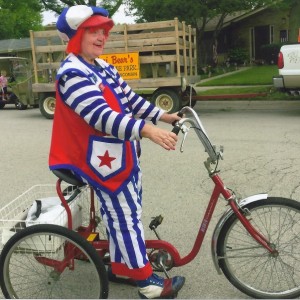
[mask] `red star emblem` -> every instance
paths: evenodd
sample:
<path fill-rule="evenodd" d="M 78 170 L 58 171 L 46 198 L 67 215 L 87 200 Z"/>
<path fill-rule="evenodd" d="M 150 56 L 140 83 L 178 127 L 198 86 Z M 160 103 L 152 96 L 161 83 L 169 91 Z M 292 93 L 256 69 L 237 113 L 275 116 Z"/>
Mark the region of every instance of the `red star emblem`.
<path fill-rule="evenodd" d="M 99 165 L 99 167 L 104 166 L 106 166 L 110 168 L 111 170 L 111 162 L 116 159 L 115 157 L 111 157 L 110 158 L 109 153 L 107 149 L 105 153 L 103 156 L 97 156 L 101 161 Z"/>

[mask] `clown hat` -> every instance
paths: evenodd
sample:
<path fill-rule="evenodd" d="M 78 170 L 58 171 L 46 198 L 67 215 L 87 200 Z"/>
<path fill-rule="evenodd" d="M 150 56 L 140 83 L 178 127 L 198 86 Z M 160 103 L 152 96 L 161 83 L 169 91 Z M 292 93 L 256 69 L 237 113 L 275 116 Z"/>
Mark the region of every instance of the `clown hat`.
<path fill-rule="evenodd" d="M 77 30 L 79 27 L 83 28 L 90 27 L 101 26 L 106 29 L 107 33 L 114 25 L 113 21 L 108 17 L 108 12 L 105 8 L 82 5 L 75 5 L 77 6 L 72 6 L 64 9 L 58 19 L 56 24 L 59 34 L 64 41 L 68 41 L 75 35 Z"/>

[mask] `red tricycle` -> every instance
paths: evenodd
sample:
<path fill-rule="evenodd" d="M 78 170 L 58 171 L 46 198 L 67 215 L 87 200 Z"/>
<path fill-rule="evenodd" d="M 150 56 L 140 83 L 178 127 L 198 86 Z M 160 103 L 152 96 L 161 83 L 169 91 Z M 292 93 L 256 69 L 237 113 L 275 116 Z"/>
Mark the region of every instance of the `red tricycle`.
<path fill-rule="evenodd" d="M 168 270 L 191 263 L 199 252 L 216 205 L 219 199 L 224 201 L 229 206 L 218 222 L 213 233 L 211 246 L 213 262 L 219 274 L 223 273 L 235 287 L 250 297 L 276 299 L 300 297 L 300 203 L 294 200 L 278 197 L 270 197 L 265 193 L 253 195 L 240 200 L 232 190 L 227 188 L 221 179 L 218 164 L 223 156 L 223 147 L 216 147 L 212 145 L 199 117 L 191 107 L 185 107 L 180 110 L 184 117 L 175 124 L 173 131 L 184 135 L 181 147 L 190 129 L 194 129 L 208 156 L 204 164 L 214 185 L 203 219 L 199 221 L 199 230 L 193 246 L 189 253 L 182 257 L 176 248 L 168 242 L 160 239 L 157 228 L 162 223 L 162 216 L 156 216 L 148 226 L 155 232 L 157 239 L 145 240 L 149 259 L 155 272 L 162 272 L 168 277 Z M 99 215 L 98 201 L 95 201 L 93 189 L 79 181 L 67 170 L 59 170 L 54 173 L 59 177 L 56 187 L 58 196 L 64 208 L 66 224 L 35 224 L 31 226 L 19 226 L 19 230 L 8 238 L 1 253 L 0 264 L 0 282 L 4 296 L 8 298 L 58 298 L 63 299 L 108 298 L 108 284 L 107 267 L 110 263 L 109 248 L 106 233 L 101 226 L 101 219 Z M 75 225 L 75 213 L 77 222 L 82 212 L 77 206 L 82 206 L 81 201 L 75 208 L 73 203 L 83 198 L 85 203 L 89 202 L 89 209 L 83 213 L 88 216 L 87 221 Z M 63 182 L 69 183 L 66 189 L 61 186 Z"/>

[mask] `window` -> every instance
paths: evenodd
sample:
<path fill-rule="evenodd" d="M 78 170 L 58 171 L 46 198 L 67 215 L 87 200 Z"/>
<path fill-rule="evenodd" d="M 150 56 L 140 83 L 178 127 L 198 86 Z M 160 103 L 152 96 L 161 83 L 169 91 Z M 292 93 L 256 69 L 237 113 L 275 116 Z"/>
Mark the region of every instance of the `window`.
<path fill-rule="evenodd" d="M 283 42 L 287 42 L 288 40 L 288 30 L 280 30 L 280 40 L 281 44 Z"/>

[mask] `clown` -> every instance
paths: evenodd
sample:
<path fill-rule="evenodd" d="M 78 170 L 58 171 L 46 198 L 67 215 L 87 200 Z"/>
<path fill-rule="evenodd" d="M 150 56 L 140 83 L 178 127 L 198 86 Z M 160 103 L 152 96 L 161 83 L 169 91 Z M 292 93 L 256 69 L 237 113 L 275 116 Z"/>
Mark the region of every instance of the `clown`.
<path fill-rule="evenodd" d="M 176 114 L 169 114 L 151 104 L 131 89 L 113 66 L 98 58 L 102 53 L 110 31 L 114 24 L 108 16 L 108 12 L 103 8 L 78 5 L 64 9 L 57 21 L 57 28 L 62 38 L 68 42 L 67 47 L 68 55 L 61 65 L 56 77 L 56 104 L 49 161 L 50 170 L 63 169 L 70 170 L 83 181 L 93 186 L 101 204 L 101 214 L 109 235 L 110 254 L 112 271 L 115 275 L 126 276 L 135 280 L 140 298 L 163 298 L 175 296 L 182 287 L 185 281 L 184 277 L 178 276 L 166 280 L 154 274 L 146 253 L 143 225 L 141 221 L 142 205 L 142 196 L 141 173 L 139 162 L 139 141 L 143 138 L 147 138 L 167 150 L 174 150 L 178 137 L 173 133 L 155 126 L 158 121 L 171 123 L 180 119 Z"/>

